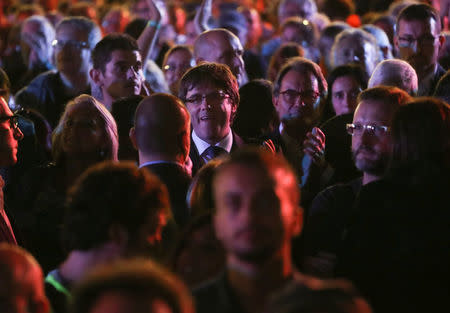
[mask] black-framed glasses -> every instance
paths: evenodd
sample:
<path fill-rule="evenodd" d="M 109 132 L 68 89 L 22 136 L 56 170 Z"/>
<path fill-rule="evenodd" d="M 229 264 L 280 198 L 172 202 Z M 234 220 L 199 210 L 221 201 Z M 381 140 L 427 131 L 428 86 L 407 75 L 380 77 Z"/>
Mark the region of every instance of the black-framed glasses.
<path fill-rule="evenodd" d="M 298 99 L 300 99 L 302 103 L 309 104 L 313 103 L 319 98 L 320 94 L 319 93 L 313 90 L 309 90 L 303 91 L 300 92 L 292 89 L 289 89 L 285 90 L 280 92 L 280 93 L 286 102 L 290 103 L 291 104 L 295 104 Z"/>
<path fill-rule="evenodd" d="M 88 49 L 89 47 L 89 43 L 81 41 L 73 40 L 58 40 L 56 39 L 52 41 L 52 46 L 59 49 L 63 49 L 66 45 L 67 46 L 72 49 L 77 50 Z"/>
<path fill-rule="evenodd" d="M 227 98 L 230 98 L 230 94 L 229 96 L 225 91 L 219 90 L 206 94 L 197 94 L 185 99 L 185 103 L 187 104 L 189 103 L 195 105 L 199 105 L 204 101 L 202 100 L 206 99 L 207 103 L 218 103 L 222 101 Z"/>
<path fill-rule="evenodd" d="M 7 121 L 9 120 L 10 126 L 11 128 L 15 130 L 19 128 L 18 126 L 19 124 L 19 115 L 13 114 L 15 115 L 7 116 L 1 116 L 0 118 L 0 122 Z"/>
<path fill-rule="evenodd" d="M 366 124 L 368 125 L 360 124 L 355 124 L 351 123 L 353 124 L 346 124 L 346 129 L 348 133 L 349 134 L 353 136 L 354 135 L 360 135 L 365 131 L 372 135 L 379 136 L 380 136 L 384 135 L 388 133 L 390 129 L 390 127 L 382 125 L 376 125 Z"/>
<path fill-rule="evenodd" d="M 398 41 L 399 47 L 404 48 L 414 48 L 415 44 L 419 45 L 423 47 L 428 47 L 434 45 L 436 39 L 440 37 L 438 36 L 433 36 L 429 35 L 431 36 L 425 36 L 417 38 L 415 38 L 411 36 L 400 36 L 398 37 Z"/>

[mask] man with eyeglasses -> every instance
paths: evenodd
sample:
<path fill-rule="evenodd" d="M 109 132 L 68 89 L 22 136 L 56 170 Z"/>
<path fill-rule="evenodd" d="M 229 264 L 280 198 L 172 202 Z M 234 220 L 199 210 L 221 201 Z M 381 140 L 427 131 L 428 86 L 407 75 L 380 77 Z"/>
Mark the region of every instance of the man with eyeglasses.
<path fill-rule="evenodd" d="M 56 38 L 52 43 L 54 50 L 54 60 L 57 71 L 51 71 L 41 74 L 31 81 L 30 84 L 19 91 L 16 96 L 15 101 L 18 106 L 36 109 L 46 118 L 52 127 L 56 125 L 64 109 L 67 102 L 71 99 L 83 93 L 90 94 L 89 74 L 91 51 L 95 45 L 101 38 L 101 33 L 99 27 L 92 21 L 84 17 L 66 17 L 56 26 Z"/>
<path fill-rule="evenodd" d="M 327 93 L 327 84 L 319 66 L 311 61 L 301 57 L 296 57 L 282 67 L 274 84 L 273 100 L 280 122 L 280 127 L 274 133 L 269 135 L 269 137 L 279 149 L 293 167 L 302 186 L 305 186 L 309 172 L 312 163 L 320 164 L 323 160 L 325 145 L 325 136 L 319 128 L 315 127 L 317 125 L 320 111 L 320 103 Z"/>
<path fill-rule="evenodd" d="M 395 87 L 378 86 L 364 91 L 358 97 L 358 105 L 353 118 L 353 123 L 347 125 L 347 131 L 352 137 L 352 153 L 356 167 L 363 173 L 362 177 L 345 184 L 340 184 L 329 187 L 317 195 L 310 208 L 309 218 L 304 231 L 304 270 L 310 274 L 327 277 L 335 275 L 335 268 L 339 258 L 339 252 L 343 242 L 354 213 L 352 209 L 362 186 L 381 179 L 387 167 L 390 156 L 391 146 L 391 140 L 389 131 L 393 117 L 398 108 L 408 102 L 411 98 L 406 92 Z"/>
<path fill-rule="evenodd" d="M 229 153 L 238 147 L 238 139 L 232 131 L 230 125 L 239 103 L 239 93 L 238 84 L 236 78 L 227 65 L 206 62 L 187 71 L 181 80 L 179 90 L 179 98 L 183 100 L 191 116 L 192 129 L 191 140 L 190 157 L 193 164 L 192 172 L 193 176 L 202 166 L 218 156 L 225 153 Z"/>
<path fill-rule="evenodd" d="M 0 167 L 6 167 L 14 165 L 17 161 L 18 141 L 22 139 L 23 135 L 21 131 L 18 127 L 18 120 L 17 116 L 13 114 L 4 98 L 0 96 Z M 17 244 L 14 233 L 4 207 L 3 188 L 5 184 L 0 175 L 0 242 L 8 242 L 13 244 Z"/>
<path fill-rule="evenodd" d="M 439 14 L 436 9 L 426 4 L 413 4 L 403 9 L 398 16 L 396 26 L 396 33 L 394 39 L 394 43 L 400 58 L 408 62 L 415 70 L 417 74 L 419 82 L 418 96 L 431 96 L 440 77 L 445 74 L 445 70 L 438 64 L 438 54 L 441 47 L 445 43 L 445 38 L 441 33 L 441 23 Z"/>

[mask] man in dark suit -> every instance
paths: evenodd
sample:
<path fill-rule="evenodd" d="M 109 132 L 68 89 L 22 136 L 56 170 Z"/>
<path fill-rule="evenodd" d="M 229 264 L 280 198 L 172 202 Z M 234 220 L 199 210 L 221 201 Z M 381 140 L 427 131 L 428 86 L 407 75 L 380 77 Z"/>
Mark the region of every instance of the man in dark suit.
<path fill-rule="evenodd" d="M 186 203 L 186 195 L 191 179 L 185 168 L 188 157 L 190 145 L 190 119 L 189 112 L 178 98 L 167 94 L 157 93 L 142 100 L 137 109 L 135 115 L 135 126 L 131 129 L 130 134 L 131 141 L 138 150 L 140 167 L 145 168 L 156 174 L 167 187 L 169 194 L 172 209 L 175 220 L 179 226 L 183 226 L 187 222 L 189 215 L 188 209 Z"/>
<path fill-rule="evenodd" d="M 4 98 L 0 96 L 0 165 L 1 167 L 14 165 L 17 161 L 17 155 L 18 141 L 22 139 L 23 135 L 21 131 L 18 127 L 18 122 L 17 117 L 13 114 Z M 3 193 L 4 181 L 0 176 L 0 242 L 8 242 L 13 244 L 17 244 L 15 236 L 8 217 L 4 208 L 4 200 Z"/>
<path fill-rule="evenodd" d="M 237 138 L 232 131 L 230 125 L 239 103 L 239 91 L 237 81 L 228 66 L 216 63 L 204 63 L 189 70 L 183 77 L 180 83 L 179 94 L 179 98 L 183 100 L 191 116 L 193 130 L 191 135 L 192 141 L 190 155 L 193 165 L 192 173 L 194 174 L 205 164 L 212 159 L 224 153 L 229 153 L 237 147 Z"/>

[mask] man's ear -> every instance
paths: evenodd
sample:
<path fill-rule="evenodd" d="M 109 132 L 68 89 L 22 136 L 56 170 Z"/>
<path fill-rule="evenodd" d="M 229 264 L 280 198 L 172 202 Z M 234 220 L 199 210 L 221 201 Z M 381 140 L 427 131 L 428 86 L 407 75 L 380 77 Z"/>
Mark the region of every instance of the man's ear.
<path fill-rule="evenodd" d="M 132 127 L 129 132 L 129 137 L 132 144 L 135 149 L 138 150 L 137 142 L 136 137 L 136 132 L 135 127 Z"/>
<path fill-rule="evenodd" d="M 92 68 L 89 72 L 90 77 L 93 83 L 98 86 L 101 87 L 102 83 L 102 80 L 103 76 L 101 70 Z"/>

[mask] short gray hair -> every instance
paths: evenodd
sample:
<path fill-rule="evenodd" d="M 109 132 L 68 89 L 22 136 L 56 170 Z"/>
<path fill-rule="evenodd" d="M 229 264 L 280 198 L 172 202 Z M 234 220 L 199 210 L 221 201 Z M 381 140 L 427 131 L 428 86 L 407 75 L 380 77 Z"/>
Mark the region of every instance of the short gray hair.
<path fill-rule="evenodd" d="M 43 16 L 39 15 L 34 15 L 29 17 L 23 21 L 22 28 L 25 24 L 30 23 L 37 23 L 41 25 L 44 30 L 44 34 L 48 43 L 51 44 L 55 37 L 55 30 L 53 26 L 47 18 Z"/>

